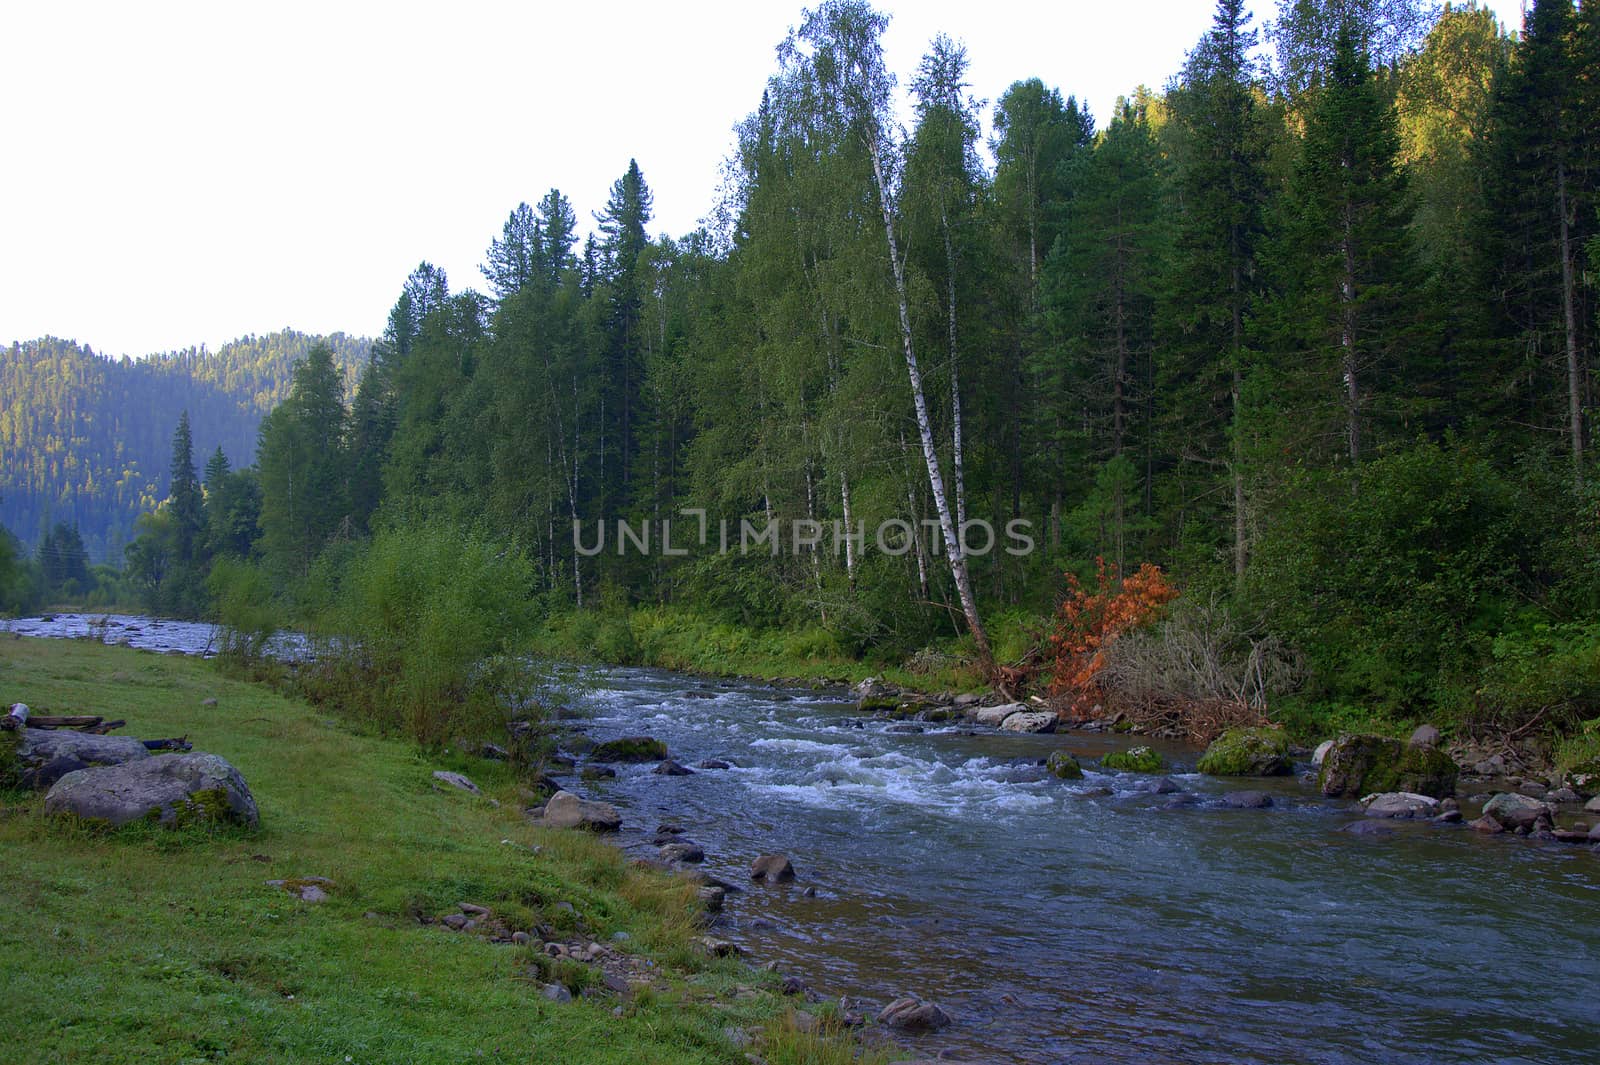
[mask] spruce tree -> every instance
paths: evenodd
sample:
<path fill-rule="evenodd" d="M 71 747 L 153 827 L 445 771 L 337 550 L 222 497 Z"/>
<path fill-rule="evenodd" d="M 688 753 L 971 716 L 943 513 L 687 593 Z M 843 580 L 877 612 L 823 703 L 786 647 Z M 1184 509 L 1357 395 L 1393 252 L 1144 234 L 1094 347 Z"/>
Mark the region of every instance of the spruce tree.
<path fill-rule="evenodd" d="M 190 566 L 197 562 L 197 553 L 204 524 L 203 501 L 200 484 L 196 475 L 193 458 L 193 444 L 188 412 L 183 411 L 173 437 L 168 502 L 174 525 L 174 545 L 177 563 L 182 566 Z"/>
<path fill-rule="evenodd" d="M 1229 551 L 1236 580 L 1242 578 L 1248 558 L 1249 524 L 1242 422 L 1247 361 L 1246 328 L 1260 285 L 1256 264 L 1268 187 L 1265 169 L 1267 138 L 1265 122 L 1258 108 L 1252 54 L 1257 38 L 1241 0 L 1219 0 L 1212 27 L 1198 44 L 1168 97 L 1180 139 L 1177 186 L 1180 207 L 1175 223 L 1175 248 L 1163 303 L 1159 402 L 1169 451 L 1177 465 L 1170 480 L 1177 496 L 1168 503 L 1185 526 L 1208 518 L 1218 495 L 1228 499 Z"/>

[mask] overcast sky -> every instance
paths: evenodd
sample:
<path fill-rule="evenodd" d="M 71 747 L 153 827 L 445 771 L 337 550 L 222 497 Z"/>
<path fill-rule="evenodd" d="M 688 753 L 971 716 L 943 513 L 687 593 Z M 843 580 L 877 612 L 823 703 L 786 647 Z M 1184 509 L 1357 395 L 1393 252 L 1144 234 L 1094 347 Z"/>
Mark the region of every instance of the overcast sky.
<path fill-rule="evenodd" d="M 804 4 L 769 0 L 683 4 L 608 1 L 549 6 L 528 2 L 339 3 L 19 2 L 0 7 L 0 343 L 50 334 L 83 342 L 103 353 L 137 355 L 289 327 L 311 332 L 379 333 L 407 273 L 423 258 L 447 270 L 453 290 L 484 286 L 477 266 L 512 208 L 557 186 L 571 199 L 585 227 L 633 156 L 656 194 L 653 232 L 686 233 L 710 210 L 735 123 L 756 107 L 778 45 Z M 889 63 L 905 84 L 932 35 L 942 30 L 968 45 L 973 92 L 991 104 L 1014 80 L 1035 76 L 1087 102 L 1102 121 L 1120 93 L 1166 83 L 1211 19 L 1212 0 L 938 2 L 880 4 L 894 15 L 886 41 Z M 1492 0 L 1502 18 L 1518 19 L 1519 0 Z M 1254 9 L 1269 18 L 1275 5 L 1267 0 Z"/>

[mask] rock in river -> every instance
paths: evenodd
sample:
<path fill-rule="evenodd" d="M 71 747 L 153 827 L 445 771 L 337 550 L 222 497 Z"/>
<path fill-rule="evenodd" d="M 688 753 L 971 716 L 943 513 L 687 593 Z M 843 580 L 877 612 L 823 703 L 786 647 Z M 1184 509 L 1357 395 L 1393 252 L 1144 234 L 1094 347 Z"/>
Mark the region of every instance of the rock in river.
<path fill-rule="evenodd" d="M 1521 828 L 1531 829 L 1541 819 L 1550 820 L 1553 811 L 1549 805 L 1534 798 L 1514 793 L 1501 793 L 1496 795 L 1484 806 L 1483 815 L 1496 821 L 1506 830 L 1515 830 Z"/>
<path fill-rule="evenodd" d="M 597 832 L 616 832 L 621 826 L 621 817 L 616 808 L 607 803 L 584 800 L 567 791 L 558 791 L 545 806 L 543 820 L 546 826 L 556 828 L 582 828 Z"/>
<path fill-rule="evenodd" d="M 999 727 L 1007 717 L 1017 713 L 1025 712 L 1029 709 L 1025 704 L 1014 702 L 993 706 L 976 708 L 970 712 L 971 719 L 979 724 L 994 727 Z"/>
<path fill-rule="evenodd" d="M 878 1017 L 878 1023 L 907 1032 L 926 1032 L 938 1030 L 952 1023 L 951 1017 L 937 1005 L 912 996 L 905 996 L 895 1000 L 885 1007 Z"/>
<path fill-rule="evenodd" d="M 1436 814 L 1440 805 L 1437 799 L 1417 794 L 1404 792 L 1394 792 L 1368 796 L 1362 800 L 1368 817 L 1395 819 L 1430 818 Z"/>
<path fill-rule="evenodd" d="M 1000 724 L 1001 730 L 1022 733 L 1044 733 L 1053 732 L 1057 726 L 1059 718 L 1053 711 L 1038 711 L 1024 710 L 1007 716 Z"/>
<path fill-rule="evenodd" d="M 682 776 L 693 775 L 694 771 L 669 758 L 664 760 L 652 770 L 653 774 L 668 776 Z"/>
<path fill-rule="evenodd" d="M 1274 806 L 1274 799 L 1268 792 L 1255 790 L 1229 792 L 1222 797 L 1223 805 L 1228 808 L 1245 809 L 1266 809 Z"/>
<path fill-rule="evenodd" d="M 1408 746 L 1398 739 L 1373 735 L 1347 734 L 1340 737 L 1327 752 L 1318 778 L 1321 791 L 1326 796 L 1356 798 L 1372 793 L 1407 792 L 1440 798 L 1453 794 L 1459 770 L 1449 756 L 1436 748 Z"/>
<path fill-rule="evenodd" d="M 1061 779 L 1075 779 L 1082 778 L 1083 771 L 1075 756 L 1066 750 L 1057 750 L 1050 754 L 1047 761 L 1047 767 L 1050 773 Z"/>
<path fill-rule="evenodd" d="M 197 752 L 139 759 L 119 765 L 90 768 L 66 774 L 50 789 L 45 801 L 45 811 L 54 814 L 70 813 L 84 819 L 120 825 L 147 818 L 169 826 L 196 823 L 235 823 L 253 827 L 260 823 L 256 804 L 239 771 L 219 756 Z"/>
<path fill-rule="evenodd" d="M 759 856 L 751 865 L 751 880 L 764 880 L 770 883 L 791 881 L 795 879 L 795 871 L 791 862 L 787 856 L 775 853 Z"/>
<path fill-rule="evenodd" d="M 664 760 L 670 756 L 667 747 L 661 740 L 646 736 L 622 737 L 598 744 L 590 755 L 591 760 L 597 762 L 619 762 L 632 763 Z"/>
<path fill-rule="evenodd" d="M 1222 776 L 1266 776 L 1289 775 L 1293 770 L 1288 736 L 1282 729 L 1260 727 L 1228 729 L 1212 743 L 1197 764 L 1197 769 L 1204 774 Z"/>

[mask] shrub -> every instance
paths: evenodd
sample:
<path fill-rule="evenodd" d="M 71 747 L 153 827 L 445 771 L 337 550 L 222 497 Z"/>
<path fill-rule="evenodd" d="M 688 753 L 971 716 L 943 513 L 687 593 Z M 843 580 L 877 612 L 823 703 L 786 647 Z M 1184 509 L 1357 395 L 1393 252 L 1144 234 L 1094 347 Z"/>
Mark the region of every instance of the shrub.
<path fill-rule="evenodd" d="M 547 681 L 545 673 L 522 654 L 535 622 L 533 566 L 519 550 L 441 522 L 380 532 L 354 558 L 331 603 L 316 620 L 317 643 L 314 662 L 302 675 L 309 694 L 383 731 L 403 733 L 428 746 L 504 735 L 504 725 L 511 716 L 528 717 L 529 701 Z"/>
<path fill-rule="evenodd" d="M 1527 537 L 1519 532 L 1518 499 L 1504 478 L 1485 460 L 1466 447 L 1426 443 L 1375 459 L 1361 467 L 1358 486 L 1349 471 L 1306 474 L 1285 490 L 1258 545 L 1249 576 L 1249 600 L 1264 613 L 1269 626 L 1305 654 L 1321 697 L 1370 705 L 1396 717 L 1429 716 L 1435 708 L 1449 706 L 1465 678 L 1473 677 L 1494 633 L 1499 632 L 1526 567 Z"/>
<path fill-rule="evenodd" d="M 259 567 L 239 560 L 223 558 L 214 563 L 206 583 L 212 606 L 212 619 L 219 627 L 218 655 L 229 665 L 246 670 L 258 668 L 264 660 L 269 645 L 281 626 L 281 612 L 274 599 L 271 581 Z"/>
<path fill-rule="evenodd" d="M 1096 588 L 1088 592 L 1074 574 L 1067 574 L 1068 590 L 1058 607 L 1053 630 L 1045 639 L 1043 649 L 1052 695 L 1067 697 L 1071 714 L 1080 718 L 1090 715 L 1095 705 L 1103 701 L 1103 691 L 1098 676 L 1106 665 L 1108 647 L 1121 636 L 1147 622 L 1159 608 L 1179 595 L 1158 567 L 1147 562 L 1128 578 L 1122 580 L 1115 567 L 1108 567 L 1102 558 L 1096 560 Z"/>

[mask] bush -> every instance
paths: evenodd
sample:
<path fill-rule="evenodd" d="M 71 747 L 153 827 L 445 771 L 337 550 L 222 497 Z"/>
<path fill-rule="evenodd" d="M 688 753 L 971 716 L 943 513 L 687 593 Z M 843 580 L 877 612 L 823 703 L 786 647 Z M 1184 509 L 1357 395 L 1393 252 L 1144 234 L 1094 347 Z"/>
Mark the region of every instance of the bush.
<path fill-rule="evenodd" d="M 281 611 L 274 598 L 271 581 L 259 567 L 239 560 L 224 558 L 214 563 L 206 584 L 212 604 L 212 619 L 220 627 L 218 655 L 229 665 L 246 670 L 258 669 L 264 661 L 270 643 L 281 627 Z"/>
<path fill-rule="evenodd" d="M 546 674 L 523 654 L 536 620 L 534 567 L 520 550 L 442 523 L 383 531 L 355 555 L 330 604 L 316 620 L 315 663 L 303 672 L 307 693 L 380 730 L 405 734 L 426 746 L 503 736 L 510 717 L 528 718 L 531 700 L 547 685 Z"/>
<path fill-rule="evenodd" d="M 1465 447 L 1427 443 L 1370 461 L 1360 469 L 1358 486 L 1349 471 L 1308 473 L 1291 485 L 1278 502 L 1256 551 L 1247 589 L 1249 601 L 1263 613 L 1272 629 L 1305 654 L 1319 697 L 1369 706 L 1395 717 L 1431 715 L 1436 708 L 1447 707 L 1476 671 L 1520 586 L 1529 547 L 1520 527 L 1518 498 L 1504 478 L 1476 453 Z"/>
<path fill-rule="evenodd" d="M 1504 634 L 1495 638 L 1474 699 L 1473 725 L 1518 733 L 1532 731 L 1569 732 L 1594 715 L 1600 704 L 1600 622 L 1577 624 L 1537 623 L 1527 630 Z"/>

